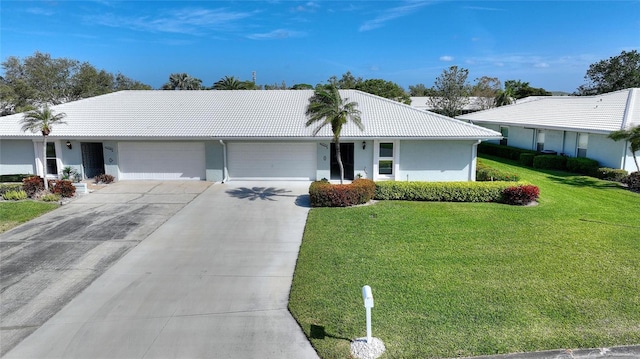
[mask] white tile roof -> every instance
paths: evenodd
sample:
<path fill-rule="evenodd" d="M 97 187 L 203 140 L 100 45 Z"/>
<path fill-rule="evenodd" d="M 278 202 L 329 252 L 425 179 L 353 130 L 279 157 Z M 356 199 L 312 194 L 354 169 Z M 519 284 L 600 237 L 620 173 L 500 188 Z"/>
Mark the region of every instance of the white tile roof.
<path fill-rule="evenodd" d="M 65 124 L 55 125 L 49 137 L 71 139 L 96 138 L 105 139 L 144 138 L 149 139 L 172 138 L 207 138 L 222 139 L 247 138 L 274 139 L 279 138 L 310 139 L 314 127 L 305 128 L 307 100 L 313 95 L 313 90 L 159 91 L 122 91 L 59 105 L 51 107 L 57 113 L 66 113 Z M 386 138 L 475 139 L 500 138 L 499 133 L 444 116 L 418 110 L 410 106 L 355 90 L 341 90 L 342 97 L 357 102 L 365 129 L 361 131 L 349 123 L 342 131 L 342 138 Z M 23 133 L 19 123 L 23 115 L 17 114 L 0 118 L 0 138 L 36 137 L 40 134 Z M 327 127 L 317 137 L 331 137 L 331 130 Z"/>
<path fill-rule="evenodd" d="M 640 88 L 634 88 L 593 96 L 566 96 L 536 97 L 524 102 L 458 116 L 458 119 L 467 120 L 477 123 L 491 123 L 554 129 L 560 129 L 599 133 L 607 133 L 634 125 L 640 124 Z"/>

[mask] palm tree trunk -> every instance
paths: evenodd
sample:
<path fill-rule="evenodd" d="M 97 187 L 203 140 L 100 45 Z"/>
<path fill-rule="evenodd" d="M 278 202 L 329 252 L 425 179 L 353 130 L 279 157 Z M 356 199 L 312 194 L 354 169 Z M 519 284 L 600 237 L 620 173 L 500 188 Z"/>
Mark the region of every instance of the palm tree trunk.
<path fill-rule="evenodd" d="M 640 171 L 640 166 L 638 162 L 637 155 L 636 157 L 635 152 L 632 152 L 633 158 L 638 171 L 639 173 Z"/>
<path fill-rule="evenodd" d="M 343 184 L 344 174 L 344 169 L 341 157 L 340 146 L 339 140 L 334 141 L 336 152 L 335 150 L 336 155 L 336 159 L 339 166 L 340 172 L 340 184 Z"/>
<path fill-rule="evenodd" d="M 43 173 L 44 185 L 45 191 L 48 191 L 47 170 L 47 160 L 46 156 L 47 150 L 47 138 L 45 134 L 43 137 Z"/>

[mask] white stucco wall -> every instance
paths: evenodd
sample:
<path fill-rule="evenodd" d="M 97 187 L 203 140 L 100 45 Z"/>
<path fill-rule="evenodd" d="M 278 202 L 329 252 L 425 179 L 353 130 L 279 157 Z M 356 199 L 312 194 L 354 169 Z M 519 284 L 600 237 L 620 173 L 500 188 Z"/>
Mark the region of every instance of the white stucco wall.
<path fill-rule="evenodd" d="M 513 126 L 509 126 L 508 145 L 514 147 L 522 148 L 524 149 L 535 150 L 535 132 L 533 129 Z"/>
<path fill-rule="evenodd" d="M 373 141 L 364 141 L 366 144 L 365 149 L 362 148 L 363 141 L 355 141 L 354 152 L 354 174 L 356 179 L 358 174 L 362 174 L 362 178 L 366 178 L 373 179 Z"/>
<path fill-rule="evenodd" d="M 557 152 L 558 154 L 563 153 L 564 143 L 564 131 L 552 130 L 544 130 L 545 134 L 544 150 L 552 150 Z"/>
<path fill-rule="evenodd" d="M 447 141 L 400 141 L 399 166 L 399 171 L 396 177 L 397 181 L 467 181 L 475 179 L 475 172 L 474 168 L 475 158 L 474 146 L 478 141 L 454 140 Z"/>
<path fill-rule="evenodd" d="M 35 174 L 35 162 L 34 143 L 30 140 L 0 140 L 0 174 Z"/>

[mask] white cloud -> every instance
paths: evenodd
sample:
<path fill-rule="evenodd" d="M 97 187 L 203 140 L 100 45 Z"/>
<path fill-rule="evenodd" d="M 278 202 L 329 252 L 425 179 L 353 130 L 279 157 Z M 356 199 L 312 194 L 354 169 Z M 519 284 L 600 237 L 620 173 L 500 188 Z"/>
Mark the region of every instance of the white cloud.
<path fill-rule="evenodd" d="M 270 32 L 264 33 L 256 33 L 248 35 L 247 34 L 247 38 L 257 40 L 262 40 L 281 39 L 301 37 L 305 36 L 306 34 L 302 32 L 293 31 L 284 29 L 278 29 Z"/>
<path fill-rule="evenodd" d="M 454 59 L 454 57 L 446 55 L 445 56 L 441 56 L 439 59 L 440 61 L 449 62 L 453 61 Z"/>
<path fill-rule="evenodd" d="M 547 68 L 551 66 L 548 63 L 544 62 L 540 62 L 535 64 L 534 63 L 534 67 L 539 68 Z"/>
<path fill-rule="evenodd" d="M 367 21 L 359 27 L 359 31 L 362 32 L 371 30 L 382 27 L 386 22 L 402 17 L 409 15 L 417 11 L 430 3 L 424 2 L 411 2 L 406 5 L 384 10 L 384 12 L 380 15 L 374 19 Z"/>

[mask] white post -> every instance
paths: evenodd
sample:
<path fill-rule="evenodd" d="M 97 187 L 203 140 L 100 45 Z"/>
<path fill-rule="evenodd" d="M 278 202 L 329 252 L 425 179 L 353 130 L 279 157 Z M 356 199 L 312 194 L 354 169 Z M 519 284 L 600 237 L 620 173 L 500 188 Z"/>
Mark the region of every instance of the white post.
<path fill-rule="evenodd" d="M 364 303 L 366 310 L 366 324 L 367 338 L 367 342 L 369 345 L 372 341 L 371 318 L 371 309 L 374 305 L 374 302 L 370 286 L 366 285 L 362 288 L 362 292 Z"/>

